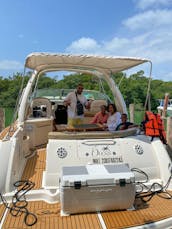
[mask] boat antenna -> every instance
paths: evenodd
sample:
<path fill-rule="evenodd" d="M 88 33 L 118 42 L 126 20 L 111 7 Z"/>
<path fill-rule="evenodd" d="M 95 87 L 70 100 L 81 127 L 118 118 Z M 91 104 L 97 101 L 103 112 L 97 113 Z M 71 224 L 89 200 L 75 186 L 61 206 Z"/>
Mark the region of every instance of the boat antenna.
<path fill-rule="evenodd" d="M 150 61 L 149 60 L 150 66 L 149 80 L 148 83 L 147 92 L 144 108 L 144 110 L 145 112 L 148 107 L 148 110 L 151 110 L 150 95 L 150 89 L 152 77 L 152 62 Z"/>

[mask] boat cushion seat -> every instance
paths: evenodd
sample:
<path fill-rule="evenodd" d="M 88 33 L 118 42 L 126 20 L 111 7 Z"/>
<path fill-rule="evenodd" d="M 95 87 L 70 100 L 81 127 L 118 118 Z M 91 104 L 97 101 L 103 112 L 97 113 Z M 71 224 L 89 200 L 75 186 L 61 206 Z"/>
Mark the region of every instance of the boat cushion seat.
<path fill-rule="evenodd" d="M 78 131 L 69 131 L 69 130 L 61 132 L 60 131 L 54 132 L 49 132 L 48 134 L 48 138 L 51 139 L 87 139 L 102 139 L 117 138 L 130 136 L 135 135 L 138 129 L 138 128 L 135 127 L 124 130 L 116 131 L 112 132 L 108 131 L 82 131 L 84 132 Z"/>

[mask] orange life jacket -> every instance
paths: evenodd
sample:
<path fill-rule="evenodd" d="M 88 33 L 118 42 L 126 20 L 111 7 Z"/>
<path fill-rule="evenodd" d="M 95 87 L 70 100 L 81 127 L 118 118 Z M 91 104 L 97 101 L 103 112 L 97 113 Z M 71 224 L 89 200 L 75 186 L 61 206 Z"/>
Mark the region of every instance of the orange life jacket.
<path fill-rule="evenodd" d="M 163 143 L 166 144 L 166 134 L 164 129 L 164 125 L 160 115 L 158 114 L 154 114 L 153 112 L 147 111 L 146 110 L 145 117 L 145 122 L 144 127 L 145 125 L 145 134 L 148 136 L 156 137 L 155 136 L 160 138 Z"/>

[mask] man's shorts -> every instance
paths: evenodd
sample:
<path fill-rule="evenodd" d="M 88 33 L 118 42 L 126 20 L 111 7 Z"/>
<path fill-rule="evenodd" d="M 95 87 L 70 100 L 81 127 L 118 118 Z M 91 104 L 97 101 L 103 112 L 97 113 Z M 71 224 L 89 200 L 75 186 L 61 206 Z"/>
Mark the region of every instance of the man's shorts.
<path fill-rule="evenodd" d="M 83 118 L 68 118 L 68 125 L 69 127 L 73 127 L 75 125 L 83 124 Z"/>

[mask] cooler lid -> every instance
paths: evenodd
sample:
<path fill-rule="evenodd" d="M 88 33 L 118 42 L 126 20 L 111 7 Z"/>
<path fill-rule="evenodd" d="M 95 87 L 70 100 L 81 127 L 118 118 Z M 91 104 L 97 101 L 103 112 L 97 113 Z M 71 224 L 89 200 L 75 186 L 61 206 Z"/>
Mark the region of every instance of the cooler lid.
<path fill-rule="evenodd" d="M 73 187 L 77 185 L 80 186 L 85 186 L 106 185 L 118 185 L 116 184 L 124 185 L 127 183 L 133 183 L 135 180 L 134 173 L 130 170 L 128 165 L 126 164 L 114 164 L 116 165 L 110 164 L 106 165 L 100 164 L 92 164 L 94 165 L 78 166 L 68 166 L 62 167 L 61 184 L 62 186 L 69 187 Z"/>

